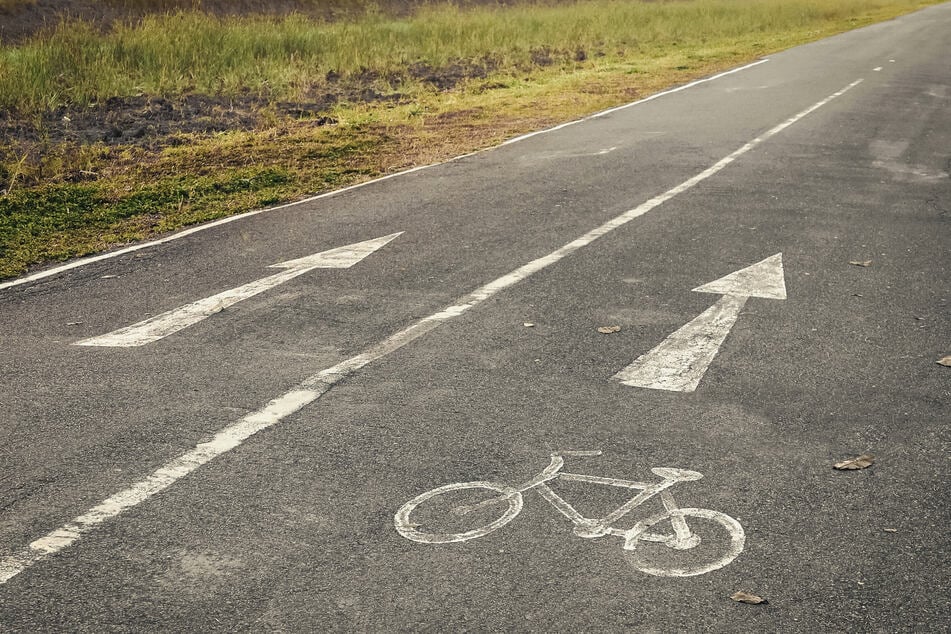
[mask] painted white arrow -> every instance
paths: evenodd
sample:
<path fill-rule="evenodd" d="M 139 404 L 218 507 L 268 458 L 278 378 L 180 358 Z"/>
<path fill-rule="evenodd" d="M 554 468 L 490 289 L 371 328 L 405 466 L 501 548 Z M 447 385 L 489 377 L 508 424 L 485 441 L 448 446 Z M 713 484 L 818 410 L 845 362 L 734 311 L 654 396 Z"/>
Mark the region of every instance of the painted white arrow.
<path fill-rule="evenodd" d="M 694 289 L 692 291 L 724 295 L 712 307 L 672 334 L 660 344 L 612 377 L 623 384 L 631 386 L 672 391 L 691 392 L 696 389 L 736 320 L 749 297 L 786 300 L 782 255 L 778 253 L 757 263 Z"/>
<path fill-rule="evenodd" d="M 217 294 L 155 316 L 137 323 L 100 336 L 80 341 L 73 345 L 107 347 L 130 347 L 141 346 L 161 339 L 196 323 L 236 303 L 261 293 L 317 268 L 348 268 L 354 265 L 399 236 L 402 232 L 337 248 L 301 258 L 271 265 L 272 268 L 282 268 L 287 270 Z"/>

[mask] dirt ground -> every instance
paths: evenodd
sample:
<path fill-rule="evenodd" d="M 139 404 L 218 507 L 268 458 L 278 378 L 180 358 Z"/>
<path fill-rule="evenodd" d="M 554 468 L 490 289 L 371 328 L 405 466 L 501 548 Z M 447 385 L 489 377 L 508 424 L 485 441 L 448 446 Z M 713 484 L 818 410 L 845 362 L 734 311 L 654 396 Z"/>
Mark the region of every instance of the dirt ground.
<path fill-rule="evenodd" d="M 101 143 L 108 145 L 133 145 L 154 150 L 181 142 L 179 135 L 188 133 L 209 134 L 225 131 L 254 129 L 273 116 L 307 120 L 316 125 L 331 125 L 336 123 L 330 112 L 336 103 L 400 102 L 408 98 L 397 91 L 380 89 L 401 84 L 401 77 L 384 78 L 371 70 L 342 78 L 333 73 L 328 74 L 323 83 L 298 102 L 274 102 L 261 95 L 250 93 L 233 96 L 189 94 L 169 98 L 149 95 L 114 97 L 85 108 L 61 107 L 44 113 L 38 117 L 18 117 L 12 113 L 0 111 L 0 153 L 4 146 L 17 148 L 50 142 Z M 494 66 L 491 60 L 459 62 L 438 69 L 419 62 L 406 68 L 406 77 L 426 83 L 439 90 L 447 90 L 468 79 L 485 77 Z"/>

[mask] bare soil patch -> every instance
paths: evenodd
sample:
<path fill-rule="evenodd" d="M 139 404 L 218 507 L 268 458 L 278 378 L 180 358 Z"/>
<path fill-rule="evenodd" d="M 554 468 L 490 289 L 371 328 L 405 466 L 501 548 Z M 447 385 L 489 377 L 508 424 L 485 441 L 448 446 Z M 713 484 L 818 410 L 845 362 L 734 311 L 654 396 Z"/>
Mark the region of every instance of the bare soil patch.
<path fill-rule="evenodd" d="M 15 113 L 0 111 L 0 139 L 12 145 L 54 142 L 102 143 L 108 145 L 133 145 L 155 149 L 176 144 L 177 135 L 194 133 L 205 134 L 237 130 L 252 130 L 277 117 L 312 120 L 317 126 L 337 123 L 330 112 L 340 102 L 355 103 L 400 102 L 407 98 L 399 91 L 385 88 L 398 87 L 408 79 L 428 84 L 439 90 L 450 90 L 466 80 L 486 78 L 496 65 L 491 59 L 473 61 L 459 60 L 438 68 L 425 63 L 410 64 L 404 76 L 383 77 L 377 72 L 368 70 L 342 78 L 332 72 L 299 101 L 274 101 L 265 96 L 249 92 L 233 96 L 190 94 L 172 97 L 146 95 L 113 97 L 87 107 L 60 107 L 33 118 L 18 117 Z"/>

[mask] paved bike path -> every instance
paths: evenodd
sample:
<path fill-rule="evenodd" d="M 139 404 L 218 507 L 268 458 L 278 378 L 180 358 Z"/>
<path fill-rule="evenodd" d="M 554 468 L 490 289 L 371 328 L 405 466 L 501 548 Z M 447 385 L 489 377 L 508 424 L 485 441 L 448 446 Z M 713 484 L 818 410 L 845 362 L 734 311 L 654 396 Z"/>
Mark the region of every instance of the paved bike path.
<path fill-rule="evenodd" d="M 379 630 L 428 629 L 787 630 L 824 628 L 901 629 L 909 622 L 939 625 L 949 614 L 939 526 L 946 524 L 941 446 L 948 394 L 947 376 L 933 363 L 947 344 L 947 85 L 947 6 L 775 56 L 767 64 L 587 123 L 320 202 L 307 210 L 245 220 L 131 262 L 104 263 L 5 297 L 4 313 L 23 333 L 6 351 L 18 373 L 6 390 L 8 449 L 3 461 L 27 491 L 3 515 L 3 544 L 12 551 L 76 515 L 322 368 L 328 367 L 695 175 L 757 136 L 861 78 L 861 83 L 686 192 L 335 385 L 322 398 L 5 584 L 2 620 L 10 628 Z M 566 519 L 531 490 L 517 519 L 488 536 L 458 544 L 427 545 L 401 538 L 392 517 L 412 497 L 446 483 L 488 480 L 513 485 L 527 481 L 563 449 L 598 449 L 604 455 L 570 460 L 572 472 L 644 481 L 658 465 L 693 469 L 705 477 L 673 488 L 678 504 L 724 511 L 744 525 L 745 552 L 721 570 L 690 579 L 651 577 L 630 566 L 616 538 L 580 539 Z M 691 289 L 782 251 L 788 300 L 751 299 L 697 392 L 688 394 L 629 388 L 608 379 L 717 300 Z M 150 349 L 92 352 L 65 345 L 242 282 L 269 264 L 397 231 L 405 234 L 354 269 L 298 280 L 294 287 L 222 315 L 228 327 L 208 322 Z M 627 498 L 614 489 L 562 485 L 565 498 L 592 514 L 615 508 Z M 830 463 L 870 449 L 880 462 L 864 473 L 834 473 Z M 743 588 L 770 598 L 769 606 L 737 606 L 726 597 Z M 151 289 L 122 299 L 102 288 L 113 270 L 120 284 Z M 653 499 L 633 519 L 661 510 Z M 82 325 L 65 327 L 66 306 Z"/>

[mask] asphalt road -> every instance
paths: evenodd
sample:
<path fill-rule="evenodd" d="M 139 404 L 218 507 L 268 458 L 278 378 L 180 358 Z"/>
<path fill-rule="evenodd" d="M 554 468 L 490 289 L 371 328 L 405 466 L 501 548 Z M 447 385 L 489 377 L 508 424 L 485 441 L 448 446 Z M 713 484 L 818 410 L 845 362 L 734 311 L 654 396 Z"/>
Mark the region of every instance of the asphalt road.
<path fill-rule="evenodd" d="M 948 513 L 951 369 L 935 362 L 951 353 L 951 5 L 945 5 L 775 55 L 767 61 L 612 113 L 441 165 L 194 233 L 186 237 L 0 290 L 0 589 L 0 628 L 7 631 L 851 631 L 940 631 L 951 619 Z M 271 265 L 398 233 L 351 267 L 312 269 L 151 343 L 129 347 L 74 345 L 279 272 Z M 696 389 L 662 389 L 624 384 L 613 377 L 636 361 L 659 376 L 698 374 Z M 721 293 L 692 290 L 763 261 Z M 867 452 L 875 457 L 870 468 L 837 472 L 832 464 Z M 765 605 L 738 604 L 729 598 L 738 589 L 765 597 Z M 561 469 L 551 454 L 600 450 L 600 455 L 566 455 Z M 451 483 L 488 484 L 422 495 Z"/>

